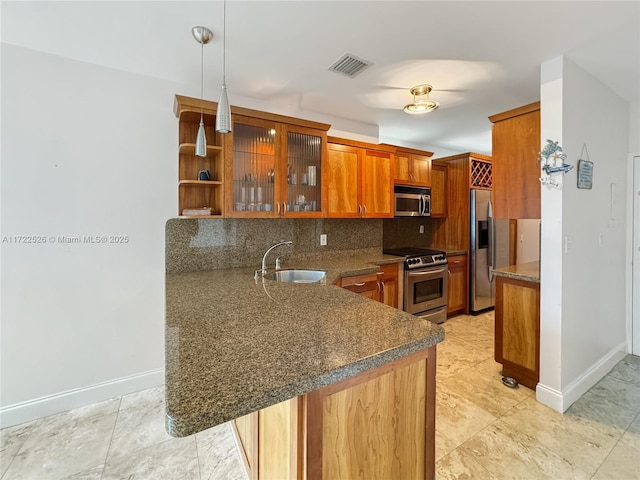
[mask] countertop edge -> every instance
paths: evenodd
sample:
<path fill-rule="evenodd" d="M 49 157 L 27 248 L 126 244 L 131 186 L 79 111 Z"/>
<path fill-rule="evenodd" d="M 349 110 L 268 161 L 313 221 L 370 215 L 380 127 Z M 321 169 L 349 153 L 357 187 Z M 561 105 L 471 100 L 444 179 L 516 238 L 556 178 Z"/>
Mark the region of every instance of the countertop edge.
<path fill-rule="evenodd" d="M 221 424 L 298 396 L 303 395 L 335 383 L 355 376 L 359 374 L 436 345 L 444 340 L 444 329 L 437 333 L 419 340 L 390 349 L 341 367 L 313 378 L 302 381 L 294 385 L 286 386 L 278 390 L 266 392 L 252 403 L 250 408 L 238 408 L 236 412 L 227 410 L 228 415 L 217 415 L 213 412 L 205 418 L 201 415 L 187 420 L 183 417 L 179 420 L 173 417 L 166 411 L 165 416 L 165 425 L 167 433 L 174 437 L 184 437 L 203 431 L 192 426 L 194 425 L 212 423 Z"/>

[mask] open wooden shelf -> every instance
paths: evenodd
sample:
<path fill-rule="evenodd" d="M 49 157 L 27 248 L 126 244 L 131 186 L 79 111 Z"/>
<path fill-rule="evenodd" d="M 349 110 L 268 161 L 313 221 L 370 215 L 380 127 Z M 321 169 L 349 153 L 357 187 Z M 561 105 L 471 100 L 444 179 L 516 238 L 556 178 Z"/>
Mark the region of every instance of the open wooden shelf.
<path fill-rule="evenodd" d="M 204 187 L 219 186 L 223 185 L 223 181 L 214 181 L 194 180 L 179 180 L 179 186 L 200 187 Z"/>
<path fill-rule="evenodd" d="M 212 215 L 196 215 L 192 216 L 184 215 L 179 215 L 179 217 L 177 218 L 186 219 L 207 219 L 218 218 L 222 218 L 224 217 L 220 214 L 216 214 Z"/>
<path fill-rule="evenodd" d="M 179 145 L 179 153 L 182 154 L 195 155 L 195 143 L 183 143 Z M 207 145 L 206 150 L 207 148 L 207 155 L 211 154 L 213 155 L 217 155 L 222 152 L 222 147 L 215 145 Z"/>

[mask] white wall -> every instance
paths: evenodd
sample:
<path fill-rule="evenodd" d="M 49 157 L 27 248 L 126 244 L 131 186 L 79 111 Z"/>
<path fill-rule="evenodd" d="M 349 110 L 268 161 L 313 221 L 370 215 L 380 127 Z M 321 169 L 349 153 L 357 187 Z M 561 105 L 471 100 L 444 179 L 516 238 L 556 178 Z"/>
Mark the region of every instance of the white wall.
<path fill-rule="evenodd" d="M 564 410 L 605 374 L 626 352 L 626 199 L 629 114 L 629 105 L 610 91 L 602 84 L 566 58 L 552 60 L 543 65 L 541 97 L 542 125 L 542 140 L 550 139 L 559 141 L 568 157 L 566 162 L 576 166 L 579 159 L 589 157 L 594 163 L 593 189 L 577 189 L 577 167 L 563 177 L 563 190 L 550 190 L 544 186 L 542 192 L 543 252 L 550 251 L 555 254 L 542 258 L 541 285 L 541 343 L 541 375 L 538 399 L 552 391 L 560 392 L 558 410 Z M 560 311 L 551 311 L 550 299 L 557 303 L 558 290 L 562 293 Z M 544 354 L 560 360 L 559 366 L 542 360 Z M 558 216 L 561 216 L 561 234 L 557 229 Z M 593 106 L 592 99 L 597 99 L 597 107 Z"/>
<path fill-rule="evenodd" d="M 0 400 L 3 426 L 163 382 L 164 276 L 164 223 L 177 212 L 176 177 L 177 120 L 172 112 L 173 96 L 181 91 L 181 85 L 2 44 L 2 132 L 1 213 L 2 217 L 1 366 L 2 390 Z M 58 236 L 128 236 L 127 244 L 61 244 Z M 46 243 L 21 243 L 17 236 L 41 236 Z"/>

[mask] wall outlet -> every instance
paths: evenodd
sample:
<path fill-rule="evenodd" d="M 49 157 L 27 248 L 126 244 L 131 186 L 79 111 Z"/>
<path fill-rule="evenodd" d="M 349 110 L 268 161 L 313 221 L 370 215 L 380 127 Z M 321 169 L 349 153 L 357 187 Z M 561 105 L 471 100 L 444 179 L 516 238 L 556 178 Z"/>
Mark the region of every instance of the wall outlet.
<path fill-rule="evenodd" d="M 320 245 L 322 246 L 326 246 L 327 244 L 327 234 L 321 234 L 320 237 Z"/>
<path fill-rule="evenodd" d="M 424 233 L 424 225 L 420 225 L 419 228 L 419 233 L 422 234 Z"/>

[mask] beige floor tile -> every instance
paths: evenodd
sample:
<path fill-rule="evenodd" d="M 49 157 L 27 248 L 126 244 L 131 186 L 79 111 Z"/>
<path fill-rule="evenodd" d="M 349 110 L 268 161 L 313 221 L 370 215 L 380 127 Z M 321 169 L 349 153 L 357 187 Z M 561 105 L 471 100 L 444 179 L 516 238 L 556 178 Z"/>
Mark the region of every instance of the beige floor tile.
<path fill-rule="evenodd" d="M 435 451 L 436 460 L 438 460 L 446 455 L 456 448 L 456 443 L 450 439 L 437 428 L 436 427 L 435 444 Z"/>
<path fill-rule="evenodd" d="M 499 480 L 499 477 L 495 477 L 472 457 L 464 454 L 457 448 L 436 462 L 436 480 Z"/>
<path fill-rule="evenodd" d="M 640 413 L 639 413 L 629 427 L 623 436 L 623 437 L 629 444 L 635 448 L 640 450 Z"/>
<path fill-rule="evenodd" d="M 4 480 L 62 479 L 104 464 L 116 418 L 117 413 L 87 418 L 80 418 L 72 412 L 41 419 L 36 422 L 30 435 L 2 478 Z"/>
<path fill-rule="evenodd" d="M 503 422 L 499 419 L 459 447 L 463 455 L 472 457 L 481 465 L 501 480 L 546 479 L 552 480 L 565 479 L 579 480 L 591 478 L 588 474 L 545 447 L 531 437 L 522 433 Z"/>
<path fill-rule="evenodd" d="M 102 474 L 104 470 L 104 465 L 100 465 L 98 466 L 75 474 L 65 478 L 62 480 L 102 480 Z"/>
<path fill-rule="evenodd" d="M 157 444 L 165 442 L 173 438 L 165 431 L 165 419 L 164 396 L 160 395 L 158 389 L 153 389 L 123 397 L 122 404 L 131 408 L 121 408 L 118 414 L 108 455 L 109 459 L 130 454 L 138 450 L 142 450 Z"/>
<path fill-rule="evenodd" d="M 437 380 L 445 377 L 449 377 L 467 369 L 492 357 L 492 353 L 480 348 L 476 348 L 473 344 L 459 340 L 453 341 L 446 340 L 438 345 L 437 368 Z"/>
<path fill-rule="evenodd" d="M 115 457 L 108 460 L 102 476 L 102 480 L 143 480 L 150 479 L 173 480 L 199 480 L 199 470 L 195 439 L 194 435 L 186 438 L 174 439 L 154 445 L 151 447 L 136 451 L 128 455 Z"/>
<path fill-rule="evenodd" d="M 625 435 L 612 450 L 594 476 L 594 480 L 640 480 L 640 449 L 635 447 L 636 441 L 630 439 Z"/>
<path fill-rule="evenodd" d="M 587 418 L 561 414 L 539 403 L 533 398 L 529 398 L 515 407 L 500 419 L 513 429 L 517 430 L 536 440 L 549 449 L 592 476 L 623 434 L 623 430 L 614 427 L 602 424 Z"/>
<path fill-rule="evenodd" d="M 462 396 L 458 396 L 456 393 L 447 390 L 447 387 L 441 384 L 437 386 L 436 403 L 436 429 L 444 435 L 457 447 L 487 426 L 496 420 L 495 416 L 477 406 Z"/>
<path fill-rule="evenodd" d="M 32 430 L 36 422 L 29 422 L 0 430 L 0 479 L 5 472 L 24 444 Z"/>
<path fill-rule="evenodd" d="M 196 440 L 197 450 L 200 467 L 200 472 L 201 480 L 215 480 L 219 479 L 232 480 L 247 480 L 232 433 L 230 424 L 226 423 L 196 434 Z"/>
<path fill-rule="evenodd" d="M 119 410 L 122 410 L 136 408 L 148 409 L 157 406 L 164 408 L 165 394 L 165 386 L 161 386 L 125 395 L 122 397 Z"/>
<path fill-rule="evenodd" d="M 511 389 L 504 386 L 501 381 L 501 377 L 490 376 L 472 368 L 461 372 L 451 377 L 441 379 L 440 384 L 446 387 L 448 391 L 452 391 L 468 400 L 477 406 L 497 417 L 503 415 L 506 411 L 530 397 L 529 393 L 520 388 L 516 389 Z"/>

